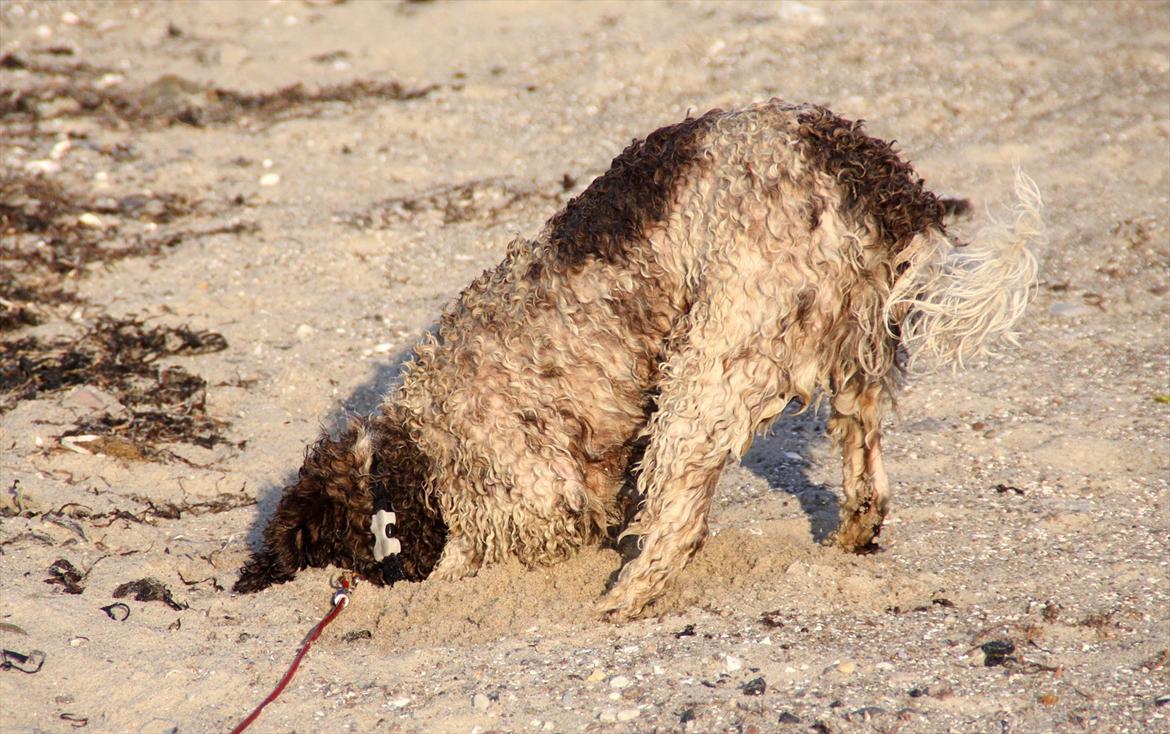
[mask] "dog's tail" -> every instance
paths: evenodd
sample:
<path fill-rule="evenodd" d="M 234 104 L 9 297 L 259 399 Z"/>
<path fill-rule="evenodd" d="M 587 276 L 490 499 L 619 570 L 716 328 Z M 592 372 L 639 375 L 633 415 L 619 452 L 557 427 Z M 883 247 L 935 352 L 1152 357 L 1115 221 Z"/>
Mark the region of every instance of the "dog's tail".
<path fill-rule="evenodd" d="M 1010 222 L 991 221 L 968 244 L 956 243 L 937 230 L 919 235 L 898 259 L 906 267 L 893 285 L 882 316 L 893 334 L 899 334 L 911 364 L 924 355 L 957 368 L 967 359 L 989 352 L 999 337 L 1014 343 L 1013 328 L 1036 292 L 1037 261 L 1031 249 L 1043 243 L 1046 233 L 1040 214 L 1042 200 L 1035 182 L 1017 169 L 1015 184 L 1016 201 Z"/>

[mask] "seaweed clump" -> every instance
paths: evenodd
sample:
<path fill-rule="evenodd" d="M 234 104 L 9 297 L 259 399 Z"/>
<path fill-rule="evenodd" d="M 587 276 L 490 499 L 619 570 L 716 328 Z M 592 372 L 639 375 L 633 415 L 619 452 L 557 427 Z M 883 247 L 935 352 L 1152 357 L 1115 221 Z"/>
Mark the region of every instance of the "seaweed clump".
<path fill-rule="evenodd" d="M 135 460 L 164 458 L 170 454 L 159 448 L 160 443 L 185 443 L 207 448 L 228 442 L 223 433 L 226 423 L 209 416 L 206 409 L 206 380 L 180 366 L 160 363 L 167 357 L 207 354 L 227 349 L 225 337 L 215 332 L 193 330 L 185 326 L 148 326 L 139 319 L 102 317 L 81 337 L 74 339 L 43 339 L 32 336 L 0 343 L 0 415 L 12 409 L 17 403 L 79 386 L 93 386 L 113 396 L 124 410 L 109 410 L 83 420 L 62 437 L 75 439 L 65 445 L 87 454 L 87 446 Z"/>

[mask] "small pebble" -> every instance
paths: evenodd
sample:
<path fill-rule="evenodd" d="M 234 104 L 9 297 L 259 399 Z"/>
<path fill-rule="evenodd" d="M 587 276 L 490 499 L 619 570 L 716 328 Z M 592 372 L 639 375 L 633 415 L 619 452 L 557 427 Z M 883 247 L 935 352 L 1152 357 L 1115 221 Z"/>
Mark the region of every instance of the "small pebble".
<path fill-rule="evenodd" d="M 885 709 L 877 706 L 867 706 L 855 710 L 844 717 L 849 721 L 860 721 L 864 722 L 871 721 L 876 717 L 882 714 L 886 713 Z"/>
<path fill-rule="evenodd" d="M 838 671 L 844 674 L 851 674 L 855 672 L 857 668 L 856 662 L 847 660 L 839 663 L 836 667 Z"/>
<path fill-rule="evenodd" d="M 1061 302 L 1050 305 L 1049 311 L 1052 315 L 1060 317 L 1072 318 L 1082 316 L 1090 313 L 1094 310 L 1085 304 L 1072 302 Z"/>
<path fill-rule="evenodd" d="M 315 333 L 315 329 L 307 324 L 301 324 L 296 329 L 295 334 L 298 339 L 302 340 L 306 340 Z"/>
<path fill-rule="evenodd" d="M 598 716 L 599 720 L 606 723 L 611 723 L 616 721 L 616 713 L 612 709 L 608 709 L 601 712 Z"/>
<path fill-rule="evenodd" d="M 281 179 L 280 175 L 277 173 L 267 173 L 260 177 L 259 182 L 260 186 L 265 187 L 273 187 L 280 183 Z"/>
<path fill-rule="evenodd" d="M 734 656 L 728 655 L 726 656 L 725 667 L 728 672 L 735 672 L 741 669 L 743 666 L 742 660 Z"/>
<path fill-rule="evenodd" d="M 72 147 L 71 141 L 67 139 L 63 139 L 56 142 L 53 146 L 50 153 L 50 158 L 57 161 L 61 160 Z"/>
<path fill-rule="evenodd" d="M 31 173 L 54 174 L 60 172 L 61 166 L 58 162 L 47 159 L 28 161 L 24 166 L 25 171 Z"/>
<path fill-rule="evenodd" d="M 400 698 L 393 699 L 387 702 L 387 707 L 399 709 L 406 707 L 410 703 L 411 699 L 410 697 L 402 697 Z"/>
<path fill-rule="evenodd" d="M 83 226 L 95 229 L 101 229 L 105 226 L 103 220 L 95 214 L 91 212 L 85 212 L 78 217 L 78 223 Z"/>
<path fill-rule="evenodd" d="M 640 712 L 637 708 L 621 709 L 617 714 L 617 720 L 621 722 L 626 722 L 631 721 L 639 717 Z"/>
<path fill-rule="evenodd" d="M 374 348 L 374 352 L 380 354 L 385 354 L 390 352 L 393 347 L 391 343 L 384 342 L 377 344 Z"/>
<path fill-rule="evenodd" d="M 491 704 L 490 698 L 485 694 L 477 692 L 473 697 L 473 701 L 472 702 L 475 709 L 480 710 L 487 710 Z"/>
<path fill-rule="evenodd" d="M 610 687 L 617 689 L 622 689 L 628 687 L 631 683 L 630 679 L 624 676 L 615 676 L 609 683 Z"/>
<path fill-rule="evenodd" d="M 242 46 L 234 44 L 226 44 L 219 49 L 219 63 L 226 66 L 238 66 L 248 59 L 248 50 Z"/>

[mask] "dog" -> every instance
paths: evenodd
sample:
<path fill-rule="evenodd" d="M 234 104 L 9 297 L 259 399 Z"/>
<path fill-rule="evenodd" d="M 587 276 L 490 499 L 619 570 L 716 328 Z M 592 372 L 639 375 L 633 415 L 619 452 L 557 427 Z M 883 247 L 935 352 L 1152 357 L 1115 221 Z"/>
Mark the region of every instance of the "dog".
<path fill-rule="evenodd" d="M 772 100 L 741 109 L 709 112 L 657 130 L 626 148 L 606 171 L 548 221 L 537 238 L 513 241 L 503 262 L 478 277 L 442 315 L 437 331 L 417 346 L 400 382 L 374 415 L 354 419 L 340 436 L 326 436 L 309 450 L 296 482 L 286 489 L 264 533 L 264 546 L 245 564 L 234 590 L 249 593 L 292 579 L 299 569 L 334 564 L 381 584 L 429 578 L 460 579 L 510 555 L 529 565 L 551 564 L 618 531 L 637 537 L 641 552 L 626 564 L 597 607 L 604 617 L 621 620 L 640 616 L 704 542 L 716 483 L 729 457 L 739 457 L 790 402 L 830 404 L 829 428 L 842 453 L 844 498 L 835 543 L 850 552 L 871 548 L 889 508 L 890 491 L 881 453 L 881 418 L 911 361 L 922 355 L 956 366 L 1010 332 L 1034 292 L 1037 265 L 1030 249 L 1042 236 L 1039 195 L 1033 182 L 1017 173 L 1017 217 L 964 243 L 947 236 L 942 203 L 889 144 L 823 107 Z"/>

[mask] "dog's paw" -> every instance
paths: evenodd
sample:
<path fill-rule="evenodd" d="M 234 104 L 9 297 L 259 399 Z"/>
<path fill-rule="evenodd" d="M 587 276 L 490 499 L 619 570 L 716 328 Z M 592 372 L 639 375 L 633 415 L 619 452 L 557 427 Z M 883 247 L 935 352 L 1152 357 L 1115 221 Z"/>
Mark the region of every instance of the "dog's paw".
<path fill-rule="evenodd" d="M 604 597 L 594 605 L 595 617 L 604 622 L 615 623 L 622 623 L 634 618 L 627 609 L 612 606 Z"/>
<path fill-rule="evenodd" d="M 628 622 L 639 618 L 643 615 L 647 602 L 628 598 L 628 594 L 623 594 L 619 585 L 598 599 L 595 605 L 595 611 L 597 616 L 604 621 L 614 623 Z"/>
<path fill-rule="evenodd" d="M 873 512 L 854 513 L 846 518 L 836 532 L 827 538 L 827 543 L 847 552 L 863 555 L 875 552 L 878 548 L 876 540 L 881 531 L 883 518 L 881 514 Z"/>
<path fill-rule="evenodd" d="M 464 539 L 460 537 L 448 537 L 439 559 L 427 578 L 446 581 L 454 581 L 476 575 L 483 563 L 483 555 Z"/>

